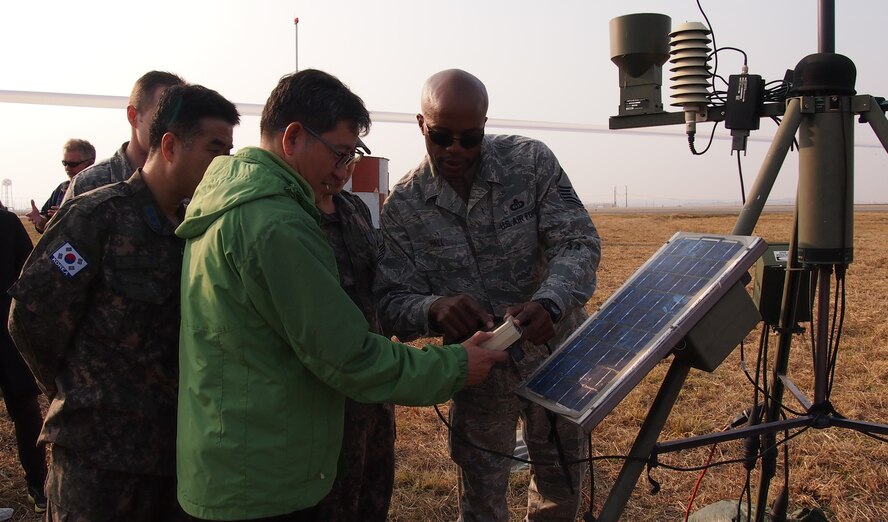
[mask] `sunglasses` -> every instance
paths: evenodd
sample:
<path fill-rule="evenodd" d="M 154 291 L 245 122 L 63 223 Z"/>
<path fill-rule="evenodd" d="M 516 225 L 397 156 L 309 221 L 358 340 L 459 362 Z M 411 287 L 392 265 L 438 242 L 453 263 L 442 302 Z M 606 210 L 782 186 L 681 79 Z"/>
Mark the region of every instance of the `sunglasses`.
<path fill-rule="evenodd" d="M 322 143 L 337 157 L 336 168 L 342 168 L 350 166 L 350 165 L 359 161 L 362 155 L 354 151 L 351 153 L 345 153 L 339 150 L 319 134 L 307 126 L 303 124 L 303 128 L 312 136 L 317 139 Z"/>
<path fill-rule="evenodd" d="M 73 168 L 78 166 L 88 161 L 90 161 L 90 159 L 86 159 L 76 162 L 70 162 L 63 160 L 61 162 L 64 167 L 71 167 Z"/>
<path fill-rule="evenodd" d="M 461 136 L 457 139 L 452 134 L 431 129 L 426 125 L 427 136 L 431 142 L 443 148 L 449 148 L 456 140 L 462 149 L 471 149 L 477 147 L 483 140 L 485 130 L 481 129 L 474 131 L 470 134 Z"/>

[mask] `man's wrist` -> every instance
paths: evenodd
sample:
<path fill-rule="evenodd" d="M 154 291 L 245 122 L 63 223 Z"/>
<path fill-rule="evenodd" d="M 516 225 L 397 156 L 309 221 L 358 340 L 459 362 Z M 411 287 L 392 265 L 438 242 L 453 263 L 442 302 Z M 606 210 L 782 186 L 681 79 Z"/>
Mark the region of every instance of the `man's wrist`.
<path fill-rule="evenodd" d="M 543 298 L 534 300 L 534 301 L 541 305 L 544 310 L 548 313 L 553 323 L 559 322 L 563 315 L 561 310 L 558 306 L 553 300 L 547 298 Z"/>

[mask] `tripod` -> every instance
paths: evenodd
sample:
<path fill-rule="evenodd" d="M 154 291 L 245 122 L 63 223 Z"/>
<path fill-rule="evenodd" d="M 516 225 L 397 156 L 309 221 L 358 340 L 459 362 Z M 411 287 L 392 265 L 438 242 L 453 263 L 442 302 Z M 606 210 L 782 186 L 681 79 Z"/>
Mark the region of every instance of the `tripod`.
<path fill-rule="evenodd" d="M 656 441 L 692 367 L 687 361 L 673 360 L 667 374 L 601 511 L 598 521 L 616 521 L 628 501 L 638 479 L 651 456 L 739 439 L 761 437 L 764 450 L 758 457 L 762 471 L 758 487 L 756 522 L 764 521 L 770 483 L 776 467 L 776 433 L 805 426 L 817 428 L 841 427 L 866 433 L 888 435 L 888 425 L 847 419 L 835 413 L 829 400 L 830 384 L 830 280 L 833 273 L 840 279 L 853 256 L 853 119 L 856 114 L 870 126 L 888 153 L 888 120 L 876 99 L 868 95 L 853 95 L 854 67 L 849 59 L 833 54 L 833 40 L 823 26 L 832 24 L 834 10 L 827 9 L 821 20 L 821 53 L 804 58 L 795 71 L 802 84 L 794 86 L 799 95 L 787 101 L 783 119 L 732 232 L 737 235 L 751 235 L 797 131 L 799 135 L 799 186 L 780 319 L 778 324 L 779 340 L 771 381 L 770 403 L 763 416 L 752 414 L 748 425 L 719 433 L 662 443 Z M 797 329 L 796 316 L 802 282 L 807 275 L 816 287 L 816 330 L 811 333 L 815 340 L 813 400 L 809 400 L 787 375 L 792 337 Z M 787 388 L 805 409 L 805 414 L 780 421 L 783 394 Z"/>

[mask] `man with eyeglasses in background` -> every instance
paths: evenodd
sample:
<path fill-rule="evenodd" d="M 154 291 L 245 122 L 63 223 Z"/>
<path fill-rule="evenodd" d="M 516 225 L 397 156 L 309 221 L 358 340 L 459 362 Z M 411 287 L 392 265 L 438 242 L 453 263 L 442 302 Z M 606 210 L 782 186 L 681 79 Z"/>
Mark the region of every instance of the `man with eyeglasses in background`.
<path fill-rule="evenodd" d="M 184 85 L 185 81 L 175 74 L 163 71 L 150 71 L 140 77 L 133 86 L 126 109 L 127 119 L 131 128 L 130 140 L 123 143 L 113 156 L 97 163 L 80 174 L 69 186 L 64 198 L 64 203 L 76 196 L 97 188 L 129 179 L 137 169 L 143 167 L 147 158 L 150 146 L 149 134 L 155 110 L 162 95 L 169 87 L 176 85 Z"/>
<path fill-rule="evenodd" d="M 480 332 L 461 345 L 417 349 L 369 332 L 366 318 L 341 287 L 335 256 L 319 224 L 321 187 L 339 185 L 356 159 L 357 137 L 369 131 L 370 117 L 362 101 L 334 76 L 311 68 L 282 77 L 264 106 L 260 122 L 260 147 L 243 148 L 234 156 L 214 160 L 193 197 L 177 234 L 187 239 L 183 264 L 177 452 L 178 498 L 185 511 L 199 520 L 321 521 L 316 505 L 329 493 L 337 473 L 343 429 L 345 396 L 360 402 L 429 405 L 448 400 L 459 387 L 480 382 L 505 354 L 478 346 L 491 336 Z"/>
<path fill-rule="evenodd" d="M 47 223 L 57 211 L 64 199 L 65 194 L 71 181 L 81 172 L 93 164 L 96 156 L 95 148 L 90 142 L 80 139 L 69 139 L 63 147 L 63 155 L 62 164 L 68 177 L 65 181 L 58 185 L 44 205 L 38 210 L 33 199 L 31 202 L 31 211 L 25 214 L 41 235 L 45 230 Z"/>
<path fill-rule="evenodd" d="M 450 413 L 453 432 L 450 437 L 451 458 L 460 466 L 459 486 L 460 521 L 504 522 L 510 520 L 506 498 L 511 461 L 484 450 L 511 455 L 515 447 L 517 421 L 522 418 L 523 435 L 532 462 L 527 521 L 574 521 L 581 503 L 582 465 L 576 463 L 584 458 L 584 437 L 580 428 L 511 392 L 526 377 L 588 316 L 583 308 L 595 289 L 601 242 L 588 214 L 552 151 L 540 141 L 513 135 L 485 135 L 488 104 L 487 88 L 476 76 L 453 68 L 432 75 L 424 85 L 417 122 L 426 143 L 427 157 L 395 185 L 380 214 L 384 246 L 375 288 L 383 328 L 403 340 L 442 335 L 445 343 L 456 342 L 480 328 L 490 329 L 509 315 L 520 323 L 524 333 L 509 363 L 495 366 L 486 382 L 455 393 Z"/>

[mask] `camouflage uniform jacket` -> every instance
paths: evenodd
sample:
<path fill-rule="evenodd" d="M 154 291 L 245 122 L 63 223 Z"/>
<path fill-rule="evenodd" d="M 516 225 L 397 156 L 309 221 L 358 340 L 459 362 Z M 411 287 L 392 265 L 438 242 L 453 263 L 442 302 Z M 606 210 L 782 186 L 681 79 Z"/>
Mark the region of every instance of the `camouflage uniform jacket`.
<path fill-rule="evenodd" d="M 363 313 L 369 324 L 369 330 L 375 333 L 382 333 L 373 295 L 373 283 L 379 247 L 378 232 L 373 228 L 371 215 L 365 203 L 356 195 L 344 191 L 333 196 L 336 212 L 332 214 L 322 214 L 321 227 L 334 252 L 339 272 L 341 286 Z"/>
<path fill-rule="evenodd" d="M 40 440 L 54 443 L 78 453 L 99 468 L 155 475 L 175 474 L 175 441 L 178 374 L 179 288 L 184 241 L 174 235 L 174 226 L 165 218 L 139 173 L 130 179 L 77 198 L 63 206 L 29 258 L 19 279 L 8 292 L 14 297 L 9 328 L 16 345 L 51 401 Z"/>
<path fill-rule="evenodd" d="M 373 285 L 380 243 L 377 230 L 373 228 L 370 212 L 365 203 L 356 195 L 344 191 L 332 196 L 336 211 L 332 214 L 321 213 L 320 225 L 335 255 L 341 286 L 355 304 L 362 312 L 369 325 L 369 331 L 382 334 L 382 330 L 373 293 Z M 346 408 L 347 427 L 352 422 L 376 415 L 380 408 L 379 404 L 366 404 L 350 401 Z M 385 409 L 392 409 L 387 404 Z"/>
<path fill-rule="evenodd" d="M 562 310 L 562 321 L 556 325 L 556 343 L 571 332 L 586 316 L 584 306 L 596 288 L 596 273 L 600 256 L 600 238 L 590 218 L 553 153 L 544 143 L 524 137 L 499 135 L 484 138 L 478 166 L 467 204 L 437 172 L 427 157 L 395 186 L 384 206 L 380 221 L 385 245 L 375 288 L 383 327 L 405 340 L 440 333 L 431 331 L 428 320 L 429 306 L 440 297 L 465 293 L 475 297 L 493 316 L 501 318 L 509 306 L 548 297 Z M 524 346 L 527 366 L 532 367 L 547 354 L 543 347 Z"/>
<path fill-rule="evenodd" d="M 85 169 L 72 179 L 65 194 L 64 203 L 72 198 L 94 189 L 129 179 L 136 169 L 130 162 L 125 153 L 129 142 L 125 142 L 115 153 L 112 157 L 103 160 Z"/>

